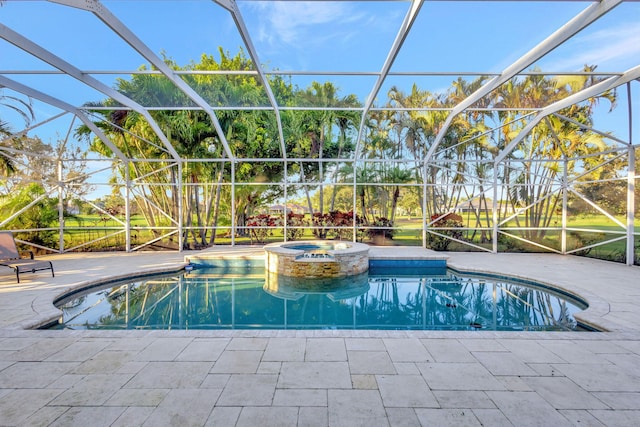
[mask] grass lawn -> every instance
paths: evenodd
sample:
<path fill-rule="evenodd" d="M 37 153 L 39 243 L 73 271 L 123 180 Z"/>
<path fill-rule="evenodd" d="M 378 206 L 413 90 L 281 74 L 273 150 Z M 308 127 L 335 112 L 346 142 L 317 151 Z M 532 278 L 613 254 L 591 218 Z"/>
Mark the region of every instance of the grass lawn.
<path fill-rule="evenodd" d="M 107 248 L 115 249 L 125 244 L 125 234 L 117 232 L 123 229 L 122 224 L 108 217 L 101 217 L 97 215 L 85 215 L 66 219 L 65 244 L 67 248 L 76 246 L 89 241 L 100 239 L 83 250 L 103 250 Z M 593 215 L 569 217 L 567 226 L 571 229 L 581 229 L 586 231 L 569 230 L 567 241 L 568 250 L 624 236 L 624 229 L 606 217 Z M 387 245 L 422 246 L 422 219 L 414 217 L 399 217 L 395 223 L 396 227 L 393 238 L 375 243 Z M 144 243 L 159 235 L 170 231 L 157 229 L 155 235 L 152 230 L 146 229 L 147 223 L 142 216 L 131 216 L 132 242 L 134 246 Z M 593 248 L 586 255 L 604 259 L 623 259 L 626 248 L 626 242 L 622 240 Z M 544 251 L 544 249 L 500 235 L 499 251 L 536 252 Z M 542 244 L 559 250 L 561 232 L 559 219 L 552 221 L 552 230 L 547 231 Z M 216 245 L 232 244 L 228 229 L 219 230 L 215 241 Z M 468 245 L 452 242 L 447 249 L 451 251 L 474 251 L 479 250 Z M 266 238 L 266 242 L 283 240 L 283 229 L 276 229 Z M 247 236 L 239 236 L 235 238 L 235 244 L 261 244 Z M 480 243 L 481 232 L 477 231 L 474 235 L 472 242 L 476 245 L 491 249 L 491 242 Z M 158 246 L 167 248 L 177 245 L 177 238 L 174 234 L 164 245 L 161 241 Z M 298 240 L 315 240 L 312 230 L 308 228 Z M 475 219 L 463 214 L 463 224 L 475 224 Z M 635 232 L 640 234 L 640 217 L 635 222 Z M 506 232 L 516 235 L 523 232 L 504 228 Z M 467 231 L 464 238 L 471 239 L 472 231 Z M 640 246 L 640 236 L 636 236 L 636 246 Z M 516 221 L 514 220 L 506 225 L 516 227 Z M 623 224 L 627 218 L 618 218 Z M 372 243 L 368 238 L 364 238 L 365 242 Z M 520 220 L 520 226 L 524 225 L 524 221 Z M 486 234 L 491 235 L 491 229 Z"/>

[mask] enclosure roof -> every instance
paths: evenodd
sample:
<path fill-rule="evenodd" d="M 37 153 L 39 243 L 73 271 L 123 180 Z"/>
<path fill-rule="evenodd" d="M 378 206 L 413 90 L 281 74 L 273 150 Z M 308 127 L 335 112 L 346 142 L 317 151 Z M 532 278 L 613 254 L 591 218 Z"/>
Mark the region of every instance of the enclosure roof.
<path fill-rule="evenodd" d="M 286 110 L 335 109 L 346 108 L 362 113 L 356 143 L 361 142 L 368 112 L 390 108 L 383 103 L 391 87 L 410 93 L 414 84 L 437 95 L 459 79 L 468 81 L 487 75 L 485 83 L 446 108 L 448 115 L 429 150 L 432 154 L 457 115 L 483 108 L 482 99 L 501 86 L 524 75 L 567 76 L 585 73 L 585 64 L 598 67 L 589 73 L 603 80 L 567 98 L 531 108 L 532 118 L 521 137 L 547 115 L 640 78 L 640 3 L 636 1 L 476 1 L 378 0 L 374 1 L 142 0 L 67 0 L 33 1 L 0 1 L 0 83 L 4 96 L 32 98 L 37 119 L 32 127 L 43 126 L 64 116 L 76 117 L 90 127 L 99 138 L 107 139 L 96 126 L 88 105 L 109 99 L 120 109 L 137 111 L 146 118 L 170 156 L 179 157 L 169 135 L 165 135 L 149 113 L 154 110 L 173 109 L 203 110 L 211 117 L 227 158 L 237 156 L 219 125 L 219 116 L 232 109 L 269 111 L 275 119 L 283 158 L 291 155 L 285 149 L 281 112 Z M 289 100 L 280 99 L 271 84 L 273 76 L 281 76 L 303 89 L 313 82 L 333 82 L 342 97 L 353 93 L 359 101 L 358 106 L 292 104 Z M 187 75 L 226 76 L 246 75 L 257 79 L 261 92 L 252 101 L 209 99 L 188 82 Z M 127 79 L 138 73 L 153 73 L 185 94 L 183 101 L 159 99 L 142 104 L 116 88 L 118 79 Z M 222 66 L 215 70 L 184 70 L 208 55 L 220 60 L 220 48 L 231 57 L 242 51 L 257 66 L 240 71 Z M 20 119 L 9 110 L 2 110 L 1 118 L 19 130 Z M 405 107 L 428 111 L 428 105 L 412 105 Z M 116 157 L 126 157 L 113 146 Z M 169 58 L 177 67 L 166 64 Z"/>

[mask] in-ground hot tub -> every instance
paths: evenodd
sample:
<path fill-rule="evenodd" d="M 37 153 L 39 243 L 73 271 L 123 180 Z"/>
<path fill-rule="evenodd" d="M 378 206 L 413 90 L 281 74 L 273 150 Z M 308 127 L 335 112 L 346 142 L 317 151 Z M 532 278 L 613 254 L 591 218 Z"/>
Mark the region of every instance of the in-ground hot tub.
<path fill-rule="evenodd" d="M 365 244 L 352 242 L 308 241 L 277 243 L 265 245 L 265 267 L 268 273 L 274 273 L 290 277 L 311 278 L 335 278 L 358 275 L 368 271 L 369 265 L 369 246 Z"/>

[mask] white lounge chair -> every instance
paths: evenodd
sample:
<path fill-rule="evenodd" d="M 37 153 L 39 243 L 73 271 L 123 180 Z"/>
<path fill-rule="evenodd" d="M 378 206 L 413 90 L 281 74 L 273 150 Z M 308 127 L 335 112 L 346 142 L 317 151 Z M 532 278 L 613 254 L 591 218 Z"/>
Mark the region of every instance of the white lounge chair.
<path fill-rule="evenodd" d="M 11 231 L 0 231 L 0 265 L 12 268 L 15 270 L 17 282 L 20 283 L 20 273 L 28 272 L 33 273 L 40 271 L 51 270 L 52 277 L 55 277 L 52 263 L 49 261 L 43 261 L 35 260 L 34 257 L 33 252 L 29 251 L 30 255 L 30 258 L 22 258 L 19 253 L 13 235 Z"/>

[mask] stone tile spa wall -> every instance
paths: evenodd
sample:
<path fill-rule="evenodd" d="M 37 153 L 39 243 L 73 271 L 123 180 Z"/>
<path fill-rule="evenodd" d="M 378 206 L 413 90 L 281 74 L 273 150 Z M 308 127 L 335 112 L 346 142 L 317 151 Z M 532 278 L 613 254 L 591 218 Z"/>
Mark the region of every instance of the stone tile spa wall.
<path fill-rule="evenodd" d="M 318 251 L 319 253 L 329 255 L 325 257 L 304 257 L 305 250 L 295 248 L 306 245 L 328 245 L 324 242 L 320 243 L 313 241 L 295 243 L 273 244 L 265 246 L 266 260 L 265 265 L 268 272 L 276 273 L 290 277 L 315 278 L 335 277 L 336 278 L 357 275 L 367 271 L 369 267 L 368 245 L 357 243 L 340 243 L 335 245 L 335 249 L 330 249 Z"/>

